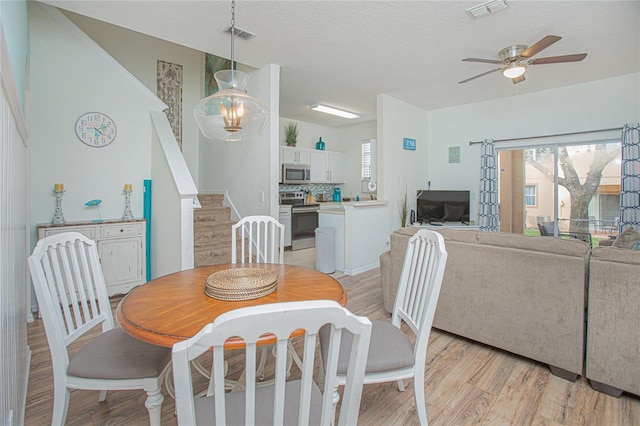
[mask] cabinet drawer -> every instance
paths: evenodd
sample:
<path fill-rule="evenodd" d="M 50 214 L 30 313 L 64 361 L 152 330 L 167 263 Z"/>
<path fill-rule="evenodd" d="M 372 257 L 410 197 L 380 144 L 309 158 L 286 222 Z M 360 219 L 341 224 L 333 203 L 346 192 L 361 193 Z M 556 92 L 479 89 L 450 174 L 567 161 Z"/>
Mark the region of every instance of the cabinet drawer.
<path fill-rule="evenodd" d="M 44 230 L 44 237 L 55 235 L 62 233 L 69 232 L 76 232 L 80 233 L 90 239 L 95 240 L 96 238 L 96 228 L 92 227 L 81 227 L 77 228 L 69 227 L 61 227 L 59 228 L 49 228 Z"/>
<path fill-rule="evenodd" d="M 105 238 L 108 237 L 131 236 L 136 235 L 141 235 L 142 231 L 142 225 L 139 223 L 133 223 L 129 224 L 121 224 L 110 226 L 105 226 L 101 227 L 101 237 Z"/>

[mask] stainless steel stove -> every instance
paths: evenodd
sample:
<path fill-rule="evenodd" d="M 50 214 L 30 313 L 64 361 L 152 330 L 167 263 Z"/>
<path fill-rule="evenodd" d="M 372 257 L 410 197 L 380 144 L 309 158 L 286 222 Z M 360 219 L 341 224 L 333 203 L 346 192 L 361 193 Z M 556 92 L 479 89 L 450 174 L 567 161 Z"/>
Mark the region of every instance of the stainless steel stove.
<path fill-rule="evenodd" d="M 280 192 L 280 204 L 292 205 L 291 218 L 291 231 L 292 241 L 291 250 L 299 250 L 301 249 L 315 247 L 315 230 L 318 226 L 318 216 L 319 204 L 306 204 L 306 194 L 302 191 L 296 191 L 292 192 Z"/>

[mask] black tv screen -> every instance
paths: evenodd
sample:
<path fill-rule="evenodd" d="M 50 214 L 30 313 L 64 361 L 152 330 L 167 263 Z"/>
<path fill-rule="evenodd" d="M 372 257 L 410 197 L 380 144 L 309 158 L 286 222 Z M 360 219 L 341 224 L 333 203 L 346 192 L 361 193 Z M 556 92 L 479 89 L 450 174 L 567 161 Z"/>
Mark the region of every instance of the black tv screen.
<path fill-rule="evenodd" d="M 458 190 L 418 190 L 416 201 L 417 212 L 416 219 L 419 223 L 442 222 L 469 222 L 470 191 Z"/>

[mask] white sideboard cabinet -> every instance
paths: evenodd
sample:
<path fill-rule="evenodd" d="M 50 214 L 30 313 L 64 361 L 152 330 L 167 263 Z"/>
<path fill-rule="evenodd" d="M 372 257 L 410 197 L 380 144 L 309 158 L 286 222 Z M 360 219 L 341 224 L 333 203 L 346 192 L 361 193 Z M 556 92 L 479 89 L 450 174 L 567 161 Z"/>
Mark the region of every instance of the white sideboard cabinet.
<path fill-rule="evenodd" d="M 65 232 L 78 232 L 97 242 L 96 243 L 105 281 L 109 296 L 127 293 L 133 288 L 146 282 L 146 222 L 143 218 L 131 221 L 113 220 L 106 220 L 102 222 L 69 222 L 63 225 L 43 224 L 38 224 L 38 238 L 40 238 Z"/>

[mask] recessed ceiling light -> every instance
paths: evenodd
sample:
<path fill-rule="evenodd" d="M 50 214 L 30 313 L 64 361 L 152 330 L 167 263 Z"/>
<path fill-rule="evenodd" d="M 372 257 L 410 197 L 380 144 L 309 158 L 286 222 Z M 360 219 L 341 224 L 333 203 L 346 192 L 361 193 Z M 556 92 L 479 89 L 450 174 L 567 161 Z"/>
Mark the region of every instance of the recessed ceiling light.
<path fill-rule="evenodd" d="M 490 0 L 485 2 L 467 9 L 467 13 L 473 18 L 479 18 L 504 9 L 508 6 L 505 0 Z"/>
<path fill-rule="evenodd" d="M 350 112 L 327 106 L 319 104 L 311 105 L 311 110 L 322 112 L 338 116 L 349 119 L 359 118 L 360 116 L 357 114 Z"/>

